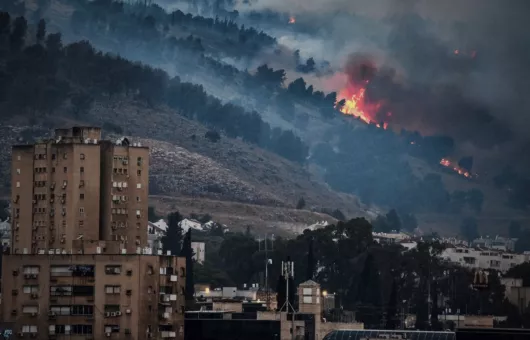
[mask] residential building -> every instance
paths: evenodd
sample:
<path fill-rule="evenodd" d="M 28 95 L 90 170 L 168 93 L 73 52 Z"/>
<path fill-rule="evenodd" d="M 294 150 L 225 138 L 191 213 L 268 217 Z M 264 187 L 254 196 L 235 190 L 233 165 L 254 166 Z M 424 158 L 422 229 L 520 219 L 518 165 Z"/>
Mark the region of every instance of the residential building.
<path fill-rule="evenodd" d="M 125 249 L 127 253 L 135 253 L 138 248 L 147 247 L 147 236 L 143 229 L 147 223 L 148 173 L 149 149 L 138 144 L 131 144 L 126 137 L 114 142 L 101 139 L 101 129 L 91 127 L 76 127 L 69 129 L 56 129 L 55 138 L 32 145 L 17 145 L 12 148 L 12 254 L 42 254 L 51 249 L 62 252 L 82 253 L 84 244 L 97 240 L 104 240 L 121 250 Z"/>
<path fill-rule="evenodd" d="M 507 253 L 501 251 L 476 249 L 460 246 L 448 246 L 440 255 L 444 260 L 461 265 L 461 266 L 473 269 L 490 269 L 497 270 L 501 272 L 506 272 L 511 268 L 528 260 L 528 255 Z"/>
<path fill-rule="evenodd" d="M 4 250 L 10 247 L 11 241 L 11 224 L 8 218 L 4 221 L 0 221 L 0 241 Z"/>
<path fill-rule="evenodd" d="M 501 282 L 505 287 L 505 295 L 509 302 L 516 306 L 520 313 L 525 313 L 526 309 L 530 303 L 530 287 L 523 285 L 523 279 L 519 278 L 502 278 Z"/>
<path fill-rule="evenodd" d="M 515 243 L 518 239 L 507 238 L 496 236 L 495 238 L 481 237 L 476 239 L 472 241 L 472 246 L 483 249 L 488 249 L 501 251 L 508 252 L 513 252 L 515 248 Z"/>
<path fill-rule="evenodd" d="M 165 235 L 168 228 L 168 226 L 164 220 L 160 219 L 159 221 L 155 222 L 148 222 L 148 246 L 153 249 L 163 249 L 162 239 Z"/>
<path fill-rule="evenodd" d="M 298 286 L 298 302 L 299 310 L 295 313 L 280 312 L 264 310 L 267 306 L 263 303 L 260 309 L 248 302 L 222 299 L 216 302 L 212 300 L 211 305 L 201 311 L 186 312 L 185 319 L 186 331 L 185 340 L 200 340 L 261 339 L 289 340 L 294 339 L 322 340 L 329 332 L 339 329 L 363 329 L 364 324 L 356 322 L 327 322 L 322 319 L 321 292 L 319 284 L 313 281 L 306 281 Z M 226 290 L 225 295 L 238 294 L 234 287 L 233 291 Z"/>
<path fill-rule="evenodd" d="M 3 255 L 2 278 L 2 320 L 12 324 L 17 337 L 97 339 L 105 338 L 142 340 L 153 338 L 183 339 L 185 260 L 149 247 L 148 236 L 144 229 L 147 224 L 149 160 L 149 150 L 138 143 L 130 143 L 126 137 L 113 142 L 101 139 L 101 129 L 92 127 L 74 127 L 69 129 L 56 129 L 54 138 L 31 145 L 15 145 L 12 154 L 12 203 L 11 246 L 8 253 Z"/>
<path fill-rule="evenodd" d="M 201 264 L 204 263 L 205 259 L 205 243 L 203 242 L 192 242 L 191 245 L 192 248 L 194 253 L 193 255 L 193 259 L 199 263 Z"/>
<path fill-rule="evenodd" d="M 165 338 L 172 339 L 183 338 L 183 326 L 184 299 L 182 294 L 185 282 L 185 259 L 171 256 L 127 254 L 109 255 L 105 254 L 93 255 L 31 255 L 13 254 L 4 256 L 9 261 L 4 261 L 2 271 L 2 305 L 3 321 L 13 323 L 13 329 L 18 338 L 61 339 L 71 339 L 73 335 L 80 339 L 156 339 Z"/>

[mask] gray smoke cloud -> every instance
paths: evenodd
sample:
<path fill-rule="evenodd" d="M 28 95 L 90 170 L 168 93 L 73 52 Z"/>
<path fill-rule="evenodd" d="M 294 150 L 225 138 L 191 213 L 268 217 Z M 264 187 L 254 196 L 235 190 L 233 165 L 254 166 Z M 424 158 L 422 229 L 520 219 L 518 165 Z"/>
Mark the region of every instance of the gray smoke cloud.
<path fill-rule="evenodd" d="M 455 137 L 467 137 L 462 141 L 473 142 L 478 148 L 492 148 L 495 143 L 501 144 L 511 140 L 520 145 L 528 141 L 526 130 L 530 121 L 530 98 L 526 95 L 530 90 L 530 32 L 527 28 L 527 16 L 530 11 L 530 1 L 522 0 L 447 0 L 443 1 L 429 0 L 253 0 L 249 2 L 240 1 L 236 7 L 241 13 L 250 10 L 271 10 L 296 16 L 296 24 L 291 33 L 285 32 L 280 41 L 288 45 L 307 50 L 315 55 L 329 60 L 335 65 L 346 66 L 350 55 L 358 53 L 369 53 L 376 59 L 379 69 L 390 69 L 397 75 L 377 92 L 381 95 L 391 95 L 393 90 L 406 96 L 407 107 L 414 105 L 414 95 L 418 98 L 418 108 L 424 110 L 421 114 L 416 111 L 411 118 L 411 128 L 423 125 L 423 130 L 433 132 L 442 125 L 444 132 L 452 130 Z M 429 97 L 428 104 L 421 100 L 427 93 Z M 483 143 L 485 139 L 490 139 L 490 143 Z"/>

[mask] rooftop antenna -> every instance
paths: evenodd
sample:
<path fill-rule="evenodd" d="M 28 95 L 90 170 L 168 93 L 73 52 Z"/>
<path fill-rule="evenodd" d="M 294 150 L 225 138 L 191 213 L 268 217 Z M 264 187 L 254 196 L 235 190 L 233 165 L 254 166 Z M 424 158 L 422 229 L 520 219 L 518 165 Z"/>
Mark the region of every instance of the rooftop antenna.
<path fill-rule="evenodd" d="M 288 258 L 288 261 L 282 262 L 282 275 L 284 276 L 286 284 L 286 300 L 282 307 L 280 308 L 280 312 L 285 309 L 288 315 L 290 309 L 292 312 L 292 320 L 291 331 L 292 339 L 294 340 L 295 334 L 294 322 L 295 318 L 296 311 L 290 303 L 289 298 L 289 278 L 292 277 L 294 278 L 294 262 Z"/>

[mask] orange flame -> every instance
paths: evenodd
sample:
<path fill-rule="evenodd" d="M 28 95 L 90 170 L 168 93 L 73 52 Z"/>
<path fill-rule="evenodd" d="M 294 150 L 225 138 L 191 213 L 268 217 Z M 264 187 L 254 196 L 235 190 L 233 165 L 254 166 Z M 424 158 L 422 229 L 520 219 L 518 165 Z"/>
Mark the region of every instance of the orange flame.
<path fill-rule="evenodd" d="M 289 19 L 288 23 L 290 24 L 294 24 L 296 22 L 296 18 L 293 16 L 292 15 Z"/>
<path fill-rule="evenodd" d="M 477 176 L 464 169 L 454 164 L 449 160 L 443 157 L 440 161 L 440 165 L 441 165 L 452 170 L 460 175 L 461 175 L 467 178 L 472 178 Z"/>
<path fill-rule="evenodd" d="M 341 112 L 348 115 L 352 115 L 358 118 L 368 124 L 374 123 L 377 113 L 381 107 L 381 103 L 373 103 L 367 102 L 365 96 L 366 90 L 366 86 L 370 81 L 365 81 L 363 86 L 351 84 L 340 92 L 338 97 L 345 100 L 345 105 L 341 108 Z M 376 127 L 387 129 L 389 123 L 385 123 L 382 124 L 376 123 Z M 388 111 L 387 116 L 389 117 L 393 114 Z"/>

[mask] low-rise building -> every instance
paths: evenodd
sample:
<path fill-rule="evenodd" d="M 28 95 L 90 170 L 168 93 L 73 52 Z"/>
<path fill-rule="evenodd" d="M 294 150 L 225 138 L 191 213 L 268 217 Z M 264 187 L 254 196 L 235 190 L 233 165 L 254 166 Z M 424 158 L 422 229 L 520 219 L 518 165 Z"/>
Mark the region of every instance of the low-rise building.
<path fill-rule="evenodd" d="M 148 222 L 148 234 L 147 241 L 149 247 L 156 250 L 163 249 L 162 239 L 165 235 L 168 227 L 164 220 L 160 219 L 159 221 L 155 222 Z"/>
<path fill-rule="evenodd" d="M 477 248 L 495 250 L 507 252 L 513 252 L 515 248 L 515 243 L 517 239 L 507 238 L 496 236 L 495 238 L 481 237 L 476 239 L 472 241 L 472 246 Z"/>
<path fill-rule="evenodd" d="M 445 260 L 472 269 L 486 269 L 497 270 L 501 272 L 506 272 L 511 268 L 528 260 L 528 256 L 523 254 L 516 254 L 493 250 L 487 250 L 471 248 L 460 246 L 447 246 L 440 256 Z"/>
<path fill-rule="evenodd" d="M 208 339 L 212 340 L 251 339 L 255 340 L 268 339 L 286 340 L 297 339 L 320 340 L 333 330 L 342 329 L 363 329 L 363 324 L 356 322 L 327 322 L 322 317 L 322 302 L 325 294 L 321 292 L 319 284 L 310 280 L 299 285 L 298 292 L 299 310 L 294 313 L 283 311 L 279 312 L 263 310 L 266 306 L 262 304 L 260 309 L 246 302 L 226 301 L 220 301 L 216 304 L 211 306 L 209 310 L 186 312 L 185 319 L 186 330 L 185 339 L 190 340 Z M 237 295 L 238 290 L 234 289 L 224 291 L 228 295 Z"/>

